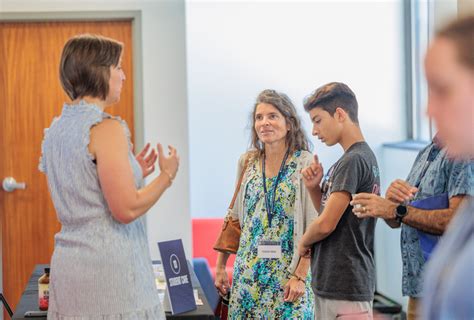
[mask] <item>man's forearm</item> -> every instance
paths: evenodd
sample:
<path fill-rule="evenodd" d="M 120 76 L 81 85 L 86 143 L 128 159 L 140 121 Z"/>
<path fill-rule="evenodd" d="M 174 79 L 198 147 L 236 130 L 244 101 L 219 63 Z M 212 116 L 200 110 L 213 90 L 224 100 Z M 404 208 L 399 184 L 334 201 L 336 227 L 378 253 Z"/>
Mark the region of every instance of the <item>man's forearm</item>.
<path fill-rule="evenodd" d="M 456 196 L 449 200 L 450 204 L 449 208 L 445 209 L 436 210 L 432 210 L 428 211 L 409 206 L 407 206 L 408 210 L 407 215 L 403 219 L 403 223 L 420 230 L 426 232 L 439 235 L 444 233 L 448 225 L 455 213 L 464 196 Z"/>
<path fill-rule="evenodd" d="M 439 235 L 443 234 L 446 228 L 454 214 L 455 210 L 453 209 L 446 209 L 427 211 L 408 206 L 408 213 L 403 219 L 403 223 L 412 227 L 420 230 L 426 232 Z"/>

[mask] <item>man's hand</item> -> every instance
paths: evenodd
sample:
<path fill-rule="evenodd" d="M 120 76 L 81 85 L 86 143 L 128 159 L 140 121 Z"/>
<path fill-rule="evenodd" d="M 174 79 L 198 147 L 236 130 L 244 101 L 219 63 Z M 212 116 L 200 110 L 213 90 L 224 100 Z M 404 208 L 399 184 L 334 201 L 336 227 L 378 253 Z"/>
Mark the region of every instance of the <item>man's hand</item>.
<path fill-rule="evenodd" d="M 353 199 L 350 203 L 353 207 L 353 213 L 359 218 L 363 218 L 370 217 L 386 219 L 393 219 L 396 217 L 395 212 L 396 206 L 397 208 L 397 203 L 391 201 L 383 198 L 375 194 L 364 193 L 360 193 L 352 197 Z"/>
<path fill-rule="evenodd" d="M 412 186 L 405 181 L 398 179 L 391 183 L 387 190 L 385 198 L 389 200 L 401 204 L 399 203 L 407 202 L 413 199 L 418 189 Z"/>

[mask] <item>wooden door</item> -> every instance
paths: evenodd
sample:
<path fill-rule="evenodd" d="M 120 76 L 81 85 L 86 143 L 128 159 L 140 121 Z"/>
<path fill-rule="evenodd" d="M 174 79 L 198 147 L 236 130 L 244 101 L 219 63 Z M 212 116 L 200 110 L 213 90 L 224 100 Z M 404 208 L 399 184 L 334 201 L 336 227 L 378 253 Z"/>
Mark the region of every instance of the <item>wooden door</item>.
<path fill-rule="evenodd" d="M 131 21 L 112 21 L 108 22 L 80 22 L 0 23 L 0 183 L 6 177 L 13 177 L 19 182 L 25 182 L 28 188 L 6 193 L 0 186 L 0 220 L 2 249 L 3 291 L 11 306 L 15 309 L 35 264 L 49 263 L 54 247 L 54 235 L 60 229 L 47 187 L 45 176 L 37 170 L 44 128 L 48 128 L 54 116 L 60 115 L 63 103 L 69 100 L 61 88 L 58 75 L 58 66 L 62 48 L 67 39 L 76 34 L 85 33 L 101 34 L 118 40 L 124 43 L 123 68 L 127 78 L 124 84 L 120 103 L 105 111 L 121 116 L 128 123 L 133 136 L 133 103 L 132 36 Z"/>

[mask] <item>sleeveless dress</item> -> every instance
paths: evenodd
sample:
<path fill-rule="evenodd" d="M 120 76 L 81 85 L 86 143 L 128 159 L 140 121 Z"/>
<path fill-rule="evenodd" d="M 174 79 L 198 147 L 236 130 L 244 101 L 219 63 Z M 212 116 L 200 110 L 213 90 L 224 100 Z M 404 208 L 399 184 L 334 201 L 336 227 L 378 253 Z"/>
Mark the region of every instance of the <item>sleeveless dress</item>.
<path fill-rule="evenodd" d="M 271 227 L 269 225 L 265 203 L 261 168 L 257 165 L 257 160 L 249 165 L 248 184 L 244 194 L 244 209 L 245 213 L 239 247 L 234 266 L 233 279 L 229 307 L 229 319 L 314 319 L 314 298 L 311 286 L 311 277 L 309 272 L 306 284 L 306 289 L 304 295 L 294 302 L 284 302 L 284 286 L 290 275 L 288 271 L 296 245 L 294 241 L 294 211 L 296 195 L 296 187 L 293 181 L 293 176 L 300 173 L 296 172 L 297 164 L 297 158 L 301 156 L 301 151 L 296 151 L 284 167 L 282 177 L 277 187 L 274 212 Z M 281 241 L 282 259 L 258 259 L 258 244 L 260 240 Z M 268 191 L 272 190 L 277 177 L 266 179 Z"/>
<path fill-rule="evenodd" d="M 53 120 L 50 128 L 45 130 L 39 169 L 46 174 L 50 192 L 58 218 L 62 226 L 60 232 L 55 235 L 55 247 L 51 262 L 50 300 L 48 314 L 48 319 L 74 320 L 83 319 L 119 320 L 132 319 L 166 319 L 164 314 L 155 284 L 148 244 L 144 215 L 129 224 L 122 224 L 113 218 L 101 189 L 96 166 L 93 157 L 88 150 L 91 128 L 105 119 L 110 118 L 120 121 L 126 133 L 129 144 L 129 159 L 133 172 L 136 188 L 143 187 L 142 171 L 131 150 L 130 134 L 125 122 L 102 111 L 97 106 L 81 102 L 75 105 L 64 104 L 61 116 Z"/>

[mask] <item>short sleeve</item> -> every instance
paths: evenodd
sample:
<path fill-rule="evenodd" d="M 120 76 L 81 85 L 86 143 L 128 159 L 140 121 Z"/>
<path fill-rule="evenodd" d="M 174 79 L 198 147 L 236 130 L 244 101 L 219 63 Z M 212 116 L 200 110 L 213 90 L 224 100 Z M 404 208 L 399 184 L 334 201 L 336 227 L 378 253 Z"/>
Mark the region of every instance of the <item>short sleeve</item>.
<path fill-rule="evenodd" d="M 365 170 L 365 164 L 363 158 L 359 154 L 355 153 L 353 154 L 347 154 L 336 166 L 332 175 L 332 180 L 331 193 L 341 191 L 345 191 L 351 193 L 351 194 L 356 193 L 359 191 L 361 183 L 364 180 L 363 177 Z"/>
<path fill-rule="evenodd" d="M 453 161 L 449 160 L 450 164 L 447 171 L 448 181 L 448 185 L 447 185 L 449 197 L 453 197 L 459 195 L 465 195 L 474 196 L 474 161 Z"/>
<path fill-rule="evenodd" d="M 38 168 L 41 173 L 47 174 L 46 155 L 47 154 L 48 134 L 49 130 L 56 124 L 59 119 L 59 117 L 54 117 L 49 128 L 45 128 L 43 131 L 43 139 L 41 145 L 41 155 L 40 155 Z"/>

